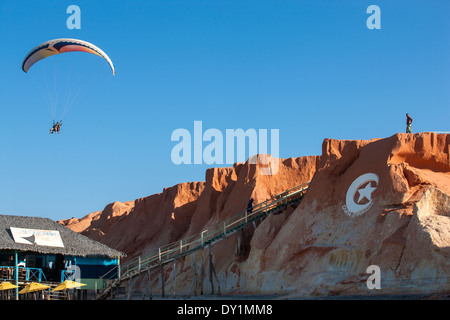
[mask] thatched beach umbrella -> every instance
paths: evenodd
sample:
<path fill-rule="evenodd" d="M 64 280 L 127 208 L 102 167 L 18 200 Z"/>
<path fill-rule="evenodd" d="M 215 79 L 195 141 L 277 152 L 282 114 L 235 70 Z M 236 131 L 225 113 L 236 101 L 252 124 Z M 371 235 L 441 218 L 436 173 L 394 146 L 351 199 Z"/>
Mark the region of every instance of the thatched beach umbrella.
<path fill-rule="evenodd" d="M 7 281 L 0 283 L 0 291 L 6 290 L 13 289 L 17 287 L 19 287 L 15 285 L 10 282 L 5 282 Z"/>
<path fill-rule="evenodd" d="M 50 288 L 49 286 L 41 284 L 42 283 L 33 282 L 26 285 L 21 291 L 20 289 L 19 294 L 23 294 L 32 293 L 46 289 Z M 36 296 L 34 296 L 34 299 L 36 299 Z"/>
<path fill-rule="evenodd" d="M 68 280 L 66 280 L 52 290 L 53 291 L 58 291 L 68 289 L 76 288 L 77 287 L 84 286 L 87 284 L 79 283 L 74 281 Z"/>
<path fill-rule="evenodd" d="M 68 289 L 71 289 L 83 286 L 87 285 L 86 284 L 80 283 L 70 280 L 66 280 L 52 290 L 54 293 L 54 291 L 58 291 L 65 290 L 65 294 L 67 295 L 68 298 Z"/>
<path fill-rule="evenodd" d="M 34 292 L 39 291 L 50 288 L 49 286 L 41 284 L 42 283 L 33 282 L 26 285 L 21 291 L 20 289 L 19 294 L 31 293 Z"/>
<path fill-rule="evenodd" d="M 18 286 L 15 285 L 10 282 L 5 282 L 7 281 L 0 283 L 0 291 L 4 291 L 14 289 L 18 287 Z M 9 295 L 7 295 L 7 298 L 9 298 Z M 3 295 L 2 293 L 2 297 L 3 299 Z"/>

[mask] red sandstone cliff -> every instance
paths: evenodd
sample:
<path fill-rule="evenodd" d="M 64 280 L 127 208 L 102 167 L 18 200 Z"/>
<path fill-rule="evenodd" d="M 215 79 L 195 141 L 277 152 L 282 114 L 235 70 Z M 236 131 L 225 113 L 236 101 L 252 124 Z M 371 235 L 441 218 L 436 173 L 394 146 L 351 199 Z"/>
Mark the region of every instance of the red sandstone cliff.
<path fill-rule="evenodd" d="M 449 289 L 450 257 L 450 164 L 449 150 L 450 135 L 423 133 L 419 134 L 398 134 L 385 139 L 375 139 L 368 141 L 342 141 L 326 139 L 323 143 L 321 164 L 315 175 L 305 198 L 296 210 L 283 224 L 273 238 L 268 239 L 267 232 L 274 227 L 269 218 L 256 230 L 251 243 L 252 251 L 241 270 L 246 270 L 245 278 L 252 276 L 258 280 L 248 286 L 254 291 L 269 280 L 274 292 L 280 287 L 300 295 L 323 294 L 368 293 L 366 268 L 371 265 L 379 265 L 381 272 L 381 289 L 390 293 L 439 291 Z M 353 181 L 368 172 L 378 175 L 378 183 L 371 182 L 374 189 L 371 195 L 372 205 L 367 211 L 355 216 L 349 216 L 343 209 L 348 191 Z M 353 200 L 357 201 L 360 195 L 356 194 Z"/>
<path fill-rule="evenodd" d="M 94 212 L 80 219 L 75 218 L 59 221 L 62 224 L 74 230 L 126 253 L 129 258 L 155 250 L 164 245 L 201 232 L 205 226 L 212 225 L 237 214 L 246 208 L 249 198 L 253 197 L 256 204 L 297 185 L 312 179 L 319 162 L 319 156 L 281 159 L 277 174 L 272 176 L 260 174 L 261 164 L 236 164 L 232 167 L 226 168 L 212 168 L 207 170 L 205 182 L 181 183 L 169 188 L 165 188 L 161 193 L 123 203 L 117 202 L 107 205 L 103 211 Z"/>
<path fill-rule="evenodd" d="M 199 232 L 206 228 L 242 211 L 251 196 L 258 203 L 293 186 L 312 179 L 310 187 L 304 199 L 296 209 L 288 208 L 283 214 L 270 216 L 260 223 L 248 226 L 244 233 L 244 250 L 237 250 L 238 233 L 212 246 L 217 282 L 223 293 L 289 293 L 293 295 L 364 294 L 373 293 L 366 286 L 368 265 L 378 265 L 381 271 L 381 291 L 390 293 L 442 291 L 450 289 L 448 278 L 450 271 L 450 135 L 429 133 L 415 134 L 398 134 L 385 139 L 374 139 L 367 141 L 325 139 L 322 148 L 322 156 L 284 159 L 276 175 L 266 176 L 260 174 L 261 165 L 241 164 L 228 168 L 207 169 L 205 182 L 184 183 L 165 189 L 162 193 L 129 202 L 109 204 L 102 212 L 95 212 L 83 218 L 60 221 L 65 225 L 133 256 L 144 254 L 165 244 Z M 172 266 L 165 268 L 166 280 L 176 274 L 176 291 L 193 294 L 193 255 L 177 261 L 175 273 Z M 152 288 L 158 293 L 158 277 L 154 275 Z M 145 277 L 136 283 L 142 288 L 148 285 Z M 210 282 L 204 280 L 204 292 L 210 292 Z M 196 264 L 201 263 L 198 255 Z"/>

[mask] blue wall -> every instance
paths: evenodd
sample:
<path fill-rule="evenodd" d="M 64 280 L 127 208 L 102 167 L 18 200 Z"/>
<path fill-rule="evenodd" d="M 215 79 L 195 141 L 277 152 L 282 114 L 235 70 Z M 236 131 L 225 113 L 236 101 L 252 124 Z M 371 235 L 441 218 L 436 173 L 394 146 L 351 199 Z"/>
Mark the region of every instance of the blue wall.
<path fill-rule="evenodd" d="M 109 271 L 115 268 L 118 264 L 118 259 L 113 259 L 98 257 L 70 257 L 66 256 L 66 260 L 71 260 L 71 263 L 76 265 L 80 268 L 81 274 L 80 278 L 93 279 L 98 279 Z M 117 273 L 113 271 L 109 276 L 112 276 Z"/>

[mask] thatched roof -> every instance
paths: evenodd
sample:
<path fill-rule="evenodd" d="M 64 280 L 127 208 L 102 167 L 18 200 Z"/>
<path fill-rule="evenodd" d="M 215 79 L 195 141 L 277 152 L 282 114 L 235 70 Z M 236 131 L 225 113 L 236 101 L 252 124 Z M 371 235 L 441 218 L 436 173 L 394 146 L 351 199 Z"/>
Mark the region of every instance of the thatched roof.
<path fill-rule="evenodd" d="M 0 251 L 8 251 L 15 250 L 42 253 L 43 254 L 58 254 L 78 256 L 103 256 L 111 258 L 116 258 L 126 256 L 123 252 L 111 248 L 105 245 L 73 231 L 48 218 L 32 217 L 5 215 L 0 215 Z M 15 242 L 10 229 L 10 227 L 31 229 L 52 230 L 59 231 L 64 247 L 57 247 L 45 246 L 34 244 L 24 244 Z"/>

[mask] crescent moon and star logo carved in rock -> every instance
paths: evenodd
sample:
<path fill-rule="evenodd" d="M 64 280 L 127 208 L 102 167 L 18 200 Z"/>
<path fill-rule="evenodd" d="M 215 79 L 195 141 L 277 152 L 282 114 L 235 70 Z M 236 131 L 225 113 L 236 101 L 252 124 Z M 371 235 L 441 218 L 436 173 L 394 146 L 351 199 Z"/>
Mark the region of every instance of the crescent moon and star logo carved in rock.
<path fill-rule="evenodd" d="M 372 193 L 377 189 L 379 180 L 378 175 L 371 173 L 367 173 L 360 176 L 352 182 L 350 186 L 347 191 L 346 198 L 346 204 L 342 207 L 345 213 L 351 217 L 359 216 L 366 212 L 372 207 L 373 203 Z"/>

